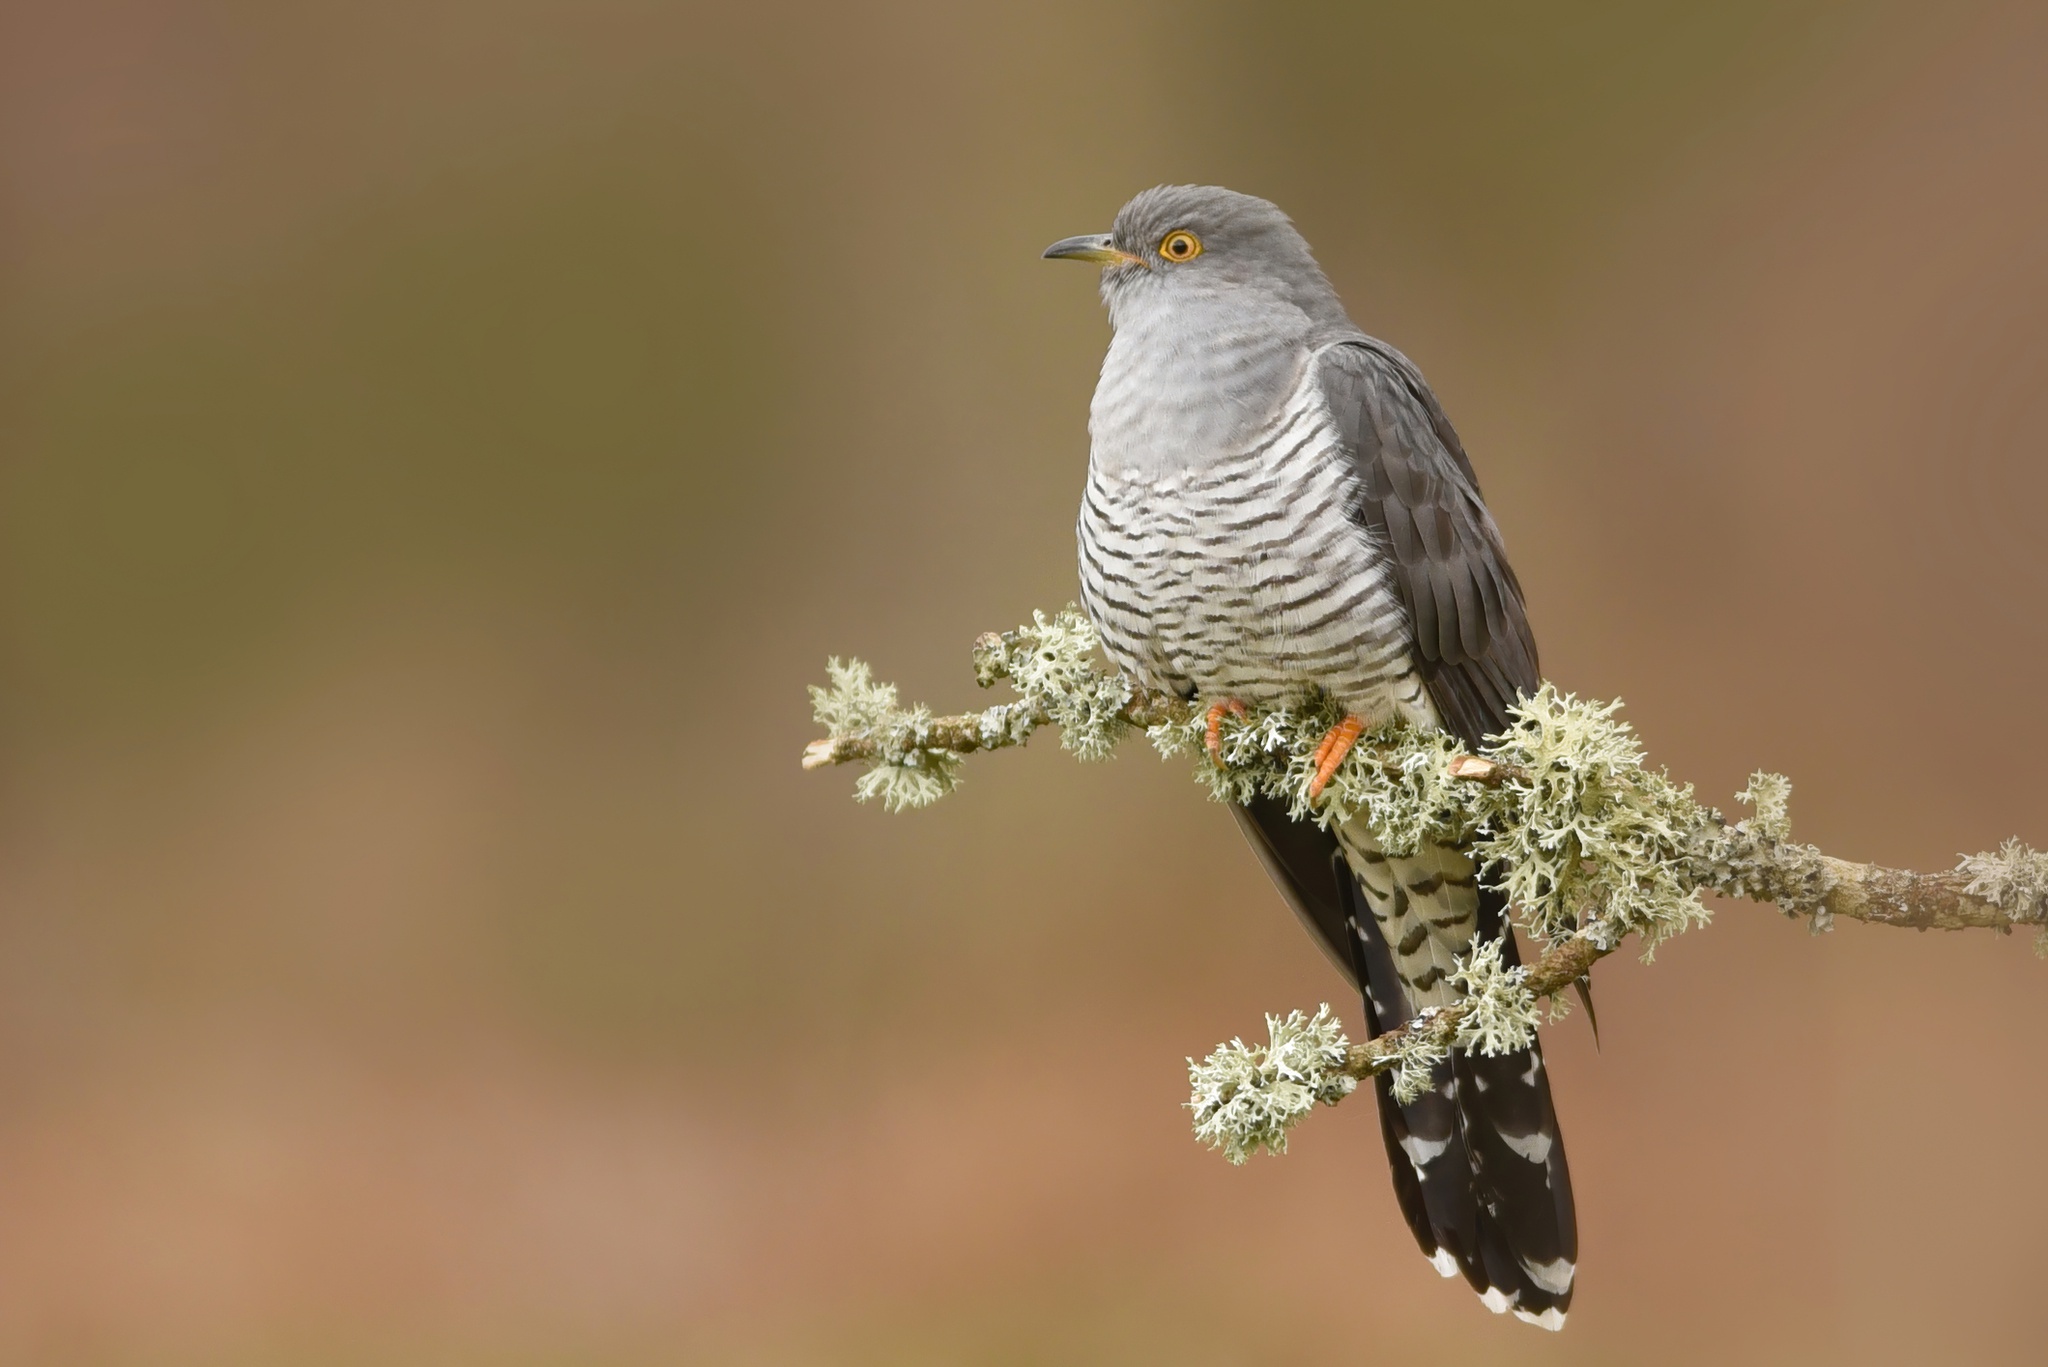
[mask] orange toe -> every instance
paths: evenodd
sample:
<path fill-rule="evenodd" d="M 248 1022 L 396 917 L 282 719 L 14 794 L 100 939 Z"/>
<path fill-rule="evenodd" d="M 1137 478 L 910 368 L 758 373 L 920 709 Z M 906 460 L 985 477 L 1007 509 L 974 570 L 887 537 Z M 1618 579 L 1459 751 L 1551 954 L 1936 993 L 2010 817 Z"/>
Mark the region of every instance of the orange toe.
<path fill-rule="evenodd" d="M 1312 802 L 1320 796 L 1327 784 L 1365 729 L 1365 722 L 1357 716 L 1349 715 L 1325 734 L 1314 753 L 1315 774 L 1310 784 L 1308 795 Z"/>
<path fill-rule="evenodd" d="M 1249 714 L 1245 704 L 1234 698 L 1216 702 L 1207 709 L 1205 721 L 1205 746 L 1215 762 L 1221 765 L 1220 732 L 1222 719 L 1225 714 L 1230 714 L 1242 719 Z"/>

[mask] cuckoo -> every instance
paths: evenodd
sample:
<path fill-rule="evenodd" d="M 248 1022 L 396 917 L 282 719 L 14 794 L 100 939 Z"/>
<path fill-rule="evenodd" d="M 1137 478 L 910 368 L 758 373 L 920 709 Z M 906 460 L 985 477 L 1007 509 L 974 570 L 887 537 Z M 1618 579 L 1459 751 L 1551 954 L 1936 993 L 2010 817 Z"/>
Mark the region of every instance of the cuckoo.
<path fill-rule="evenodd" d="M 1268 201 L 1214 187 L 1163 186 L 1142 192 L 1119 211 L 1110 232 L 1060 240 L 1044 256 L 1097 263 L 1113 333 L 1092 400 L 1090 464 L 1078 526 L 1082 600 L 1112 661 L 1139 684 L 1206 703 L 1212 748 L 1223 717 L 1248 705 L 1282 705 L 1318 692 L 1346 714 L 1320 748 L 1314 798 L 1365 728 L 1392 719 L 1448 730 L 1471 746 L 1507 727 L 1509 705 L 1539 685 L 1537 657 L 1521 590 L 1458 434 L 1413 362 L 1355 325 L 1292 222 Z M 1416 1101 L 1398 1104 L 1384 1073 L 1374 1084 L 1399 1207 L 1425 1254 L 1444 1277 L 1463 1276 L 1491 1310 L 1559 1329 L 1571 1298 L 1578 1242 L 1570 1180 L 1539 1046 L 1514 1055 L 1451 1054 Z M 1459 996 L 1448 976 L 1477 941 L 1503 937 L 1507 962 L 1519 961 L 1502 897 L 1479 880 L 1470 849 L 1444 844 L 1397 856 L 1384 851 L 1361 820 L 1331 830 L 1289 817 L 1285 804 L 1262 799 L 1232 810 L 1266 871 L 1340 973 L 1360 992 L 1368 1030 L 1378 1034 Z"/>

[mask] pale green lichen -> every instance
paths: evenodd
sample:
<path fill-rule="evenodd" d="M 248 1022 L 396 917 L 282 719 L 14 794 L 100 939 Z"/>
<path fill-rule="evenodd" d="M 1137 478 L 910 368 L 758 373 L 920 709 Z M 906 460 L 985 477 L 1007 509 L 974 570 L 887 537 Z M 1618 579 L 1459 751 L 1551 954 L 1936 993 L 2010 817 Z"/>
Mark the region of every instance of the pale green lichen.
<path fill-rule="evenodd" d="M 1514 724 L 1488 746 L 1487 757 L 1511 767 L 1511 777 L 1496 785 L 1479 785 L 1479 851 L 1495 881 L 1538 937 L 1548 942 L 1581 928 L 1605 949 L 1631 933 L 1643 937 L 1646 960 L 1663 940 L 1709 918 L 1697 892 L 1685 875 L 1689 853 L 1711 814 L 1693 798 L 1692 789 L 1645 765 L 1633 730 L 1613 717 L 1620 704 L 1585 701 L 1546 685 L 1513 707 Z"/>
<path fill-rule="evenodd" d="M 1982 852 L 1962 857 L 1956 870 L 1969 876 L 1965 891 L 1990 903 L 2016 922 L 2041 924 L 2034 946 L 2037 955 L 2048 958 L 2048 854 L 2036 851 L 2010 837 L 1996 853 Z"/>
<path fill-rule="evenodd" d="M 1781 842 L 1791 840 L 1789 807 L 1792 785 L 1786 776 L 1760 770 L 1753 773 L 1747 786 L 1735 795 L 1737 800 L 1751 807 L 1754 814 L 1744 825 L 1763 839 Z"/>
<path fill-rule="evenodd" d="M 1293 706 L 1222 717 L 1219 731 L 1220 764 L 1197 758 L 1196 777 L 1219 800 L 1243 802 L 1257 795 L 1287 801 L 1293 814 L 1331 826 L 1361 819 L 1388 853 L 1408 854 L 1427 841 L 1479 838 L 1477 849 L 1534 934 L 1546 941 L 1574 932 L 1582 920 L 1605 947 L 1632 933 L 1643 935 L 1646 951 L 1708 915 L 1684 873 L 1686 856 L 1711 814 L 1662 772 L 1646 768 L 1633 731 L 1613 715 L 1619 705 L 1583 701 L 1547 686 L 1513 708 L 1513 726 L 1489 745 L 1487 755 L 1516 772 L 1505 782 L 1487 785 L 1459 781 L 1448 768 L 1462 748 L 1449 734 L 1393 722 L 1365 734 L 1314 805 L 1308 797 L 1316 744 L 1342 714 L 1326 700 L 1310 696 Z M 1154 727 L 1148 733 L 1163 755 L 1202 754 L 1203 721 L 1198 717 Z"/>
<path fill-rule="evenodd" d="M 964 718 L 937 719 L 925 706 L 901 707 L 894 686 L 875 682 L 869 666 L 860 660 L 828 661 L 829 688 L 811 687 L 814 715 L 831 740 L 854 739 L 864 744 L 868 767 L 854 785 L 858 801 L 878 799 L 892 812 L 927 806 L 959 786 L 963 747 L 988 749 L 1023 744 L 1037 727 L 1049 722 L 1059 727 L 1064 747 L 1086 759 L 1104 759 L 1133 728 L 1121 713 L 1134 694 L 1128 681 L 1095 665 L 1098 638 L 1080 611 L 1071 607 L 1051 617 L 1036 612 L 1032 623 L 1002 636 L 986 637 L 977 649 L 977 672 L 984 685 L 1008 678 L 1020 697 Z"/>
<path fill-rule="evenodd" d="M 1320 809 L 1310 808 L 1306 791 L 1314 769 L 1304 760 L 1293 791 L 1295 816 L 1319 814 L 1327 825 L 1362 817 L 1385 853 L 1396 856 L 1410 854 L 1431 841 L 1461 842 L 1480 820 L 1472 801 L 1484 795 L 1450 776 L 1449 764 L 1463 749 L 1449 733 L 1423 730 L 1396 722 L 1362 738 L 1368 749 L 1355 754 L 1333 774 Z"/>
<path fill-rule="evenodd" d="M 810 688 L 815 719 L 833 737 L 860 735 L 872 739 L 881 757 L 855 782 L 855 798 L 863 802 L 879 798 L 887 810 L 898 811 L 931 805 L 959 785 L 961 756 L 923 745 L 933 715 L 924 706 L 899 707 L 895 686 L 874 681 L 870 667 L 858 659 L 842 662 L 835 658 L 827 662 L 831 688 Z"/>
<path fill-rule="evenodd" d="M 1310 693 L 1291 705 L 1222 716 L 1219 727 L 1220 764 L 1206 759 L 1204 715 L 1157 725 L 1146 733 L 1163 756 L 1198 755 L 1195 776 L 1215 800 L 1242 803 L 1259 796 L 1286 802 L 1292 815 L 1331 827 L 1362 818 L 1384 850 L 1396 856 L 1410 854 L 1431 838 L 1459 838 L 1469 831 L 1469 821 L 1460 810 L 1460 784 L 1448 774 L 1448 762 L 1461 751 L 1455 739 L 1440 731 L 1423 731 L 1396 721 L 1363 733 L 1318 800 L 1310 800 L 1316 746 L 1344 714 L 1329 699 Z"/>
<path fill-rule="evenodd" d="M 1787 917 L 1807 916 L 1816 935 L 1832 928 L 1833 916 L 1826 902 L 1835 885 L 1828 863 L 1817 848 L 1788 839 L 1787 825 L 1780 825 L 1776 839 L 1761 834 L 1754 819 L 1733 824 L 1711 820 L 1699 831 L 1686 861 L 1685 877 L 1697 887 L 1727 896 L 1776 905 Z"/>
<path fill-rule="evenodd" d="M 1833 929 L 1834 915 L 1825 902 L 1833 882 L 1818 849 L 1792 841 L 1789 808 L 1792 785 L 1787 777 L 1759 769 L 1735 797 L 1752 808 L 1752 816 L 1732 825 L 1716 822 L 1702 829 L 1692 848 L 1690 875 L 1696 885 L 1730 896 L 1775 903 L 1787 917 L 1808 916 L 1810 930 L 1818 936 Z"/>
<path fill-rule="evenodd" d="M 1334 1104 L 1356 1086 L 1347 1069 L 1348 1042 L 1326 1003 L 1310 1018 L 1295 1010 L 1285 1017 L 1267 1016 L 1269 1043 L 1259 1047 L 1235 1038 L 1189 1069 L 1196 1138 L 1237 1164 L 1261 1149 L 1283 1154 L 1288 1130 L 1319 1103 Z M 1526 984 L 1528 969 L 1504 962 L 1505 938 L 1480 943 L 1447 979 L 1464 990 L 1465 996 L 1454 1008 L 1424 1008 L 1405 1029 L 1378 1038 L 1375 1071 L 1387 1074 L 1393 1098 L 1402 1105 L 1412 1103 L 1427 1090 L 1452 1048 L 1494 1056 L 1527 1050 L 1537 1038 L 1539 1003 Z"/>
<path fill-rule="evenodd" d="M 1131 684 L 1123 676 L 1100 669 L 1096 663 L 1099 639 L 1092 623 L 1072 605 L 1048 618 L 1041 610 L 1033 613 L 1033 623 L 1000 638 L 1000 657 L 985 656 L 977 672 L 990 683 L 1005 677 L 1019 694 L 1021 704 L 1042 714 L 1060 729 L 1062 746 L 1085 760 L 1104 760 L 1134 728 L 1121 714 L 1134 695 Z"/>
<path fill-rule="evenodd" d="M 1268 1043 L 1260 1046 L 1233 1039 L 1199 1063 L 1188 1059 L 1195 1138 L 1209 1147 L 1221 1150 L 1226 1160 L 1237 1166 L 1262 1149 L 1277 1155 L 1287 1151 L 1287 1131 L 1317 1105 L 1333 1105 L 1356 1088 L 1356 1081 L 1344 1071 L 1349 1046 L 1340 1022 L 1326 1003 L 1311 1018 L 1296 1010 L 1283 1017 L 1267 1016 Z"/>
<path fill-rule="evenodd" d="M 1464 990 L 1466 1013 L 1458 1024 L 1456 1047 L 1491 1057 L 1525 1050 L 1534 1042 L 1539 1021 L 1536 996 L 1524 985 L 1529 973 L 1526 968 L 1503 963 L 1504 936 L 1477 944 L 1469 955 L 1459 960 L 1446 980 Z"/>
<path fill-rule="evenodd" d="M 2016 921 L 2041 921 L 2048 918 L 2048 855 L 2031 849 L 2012 837 L 1995 853 L 1979 853 L 1962 857 L 1956 870 L 1969 876 L 1965 891 L 1992 904 Z"/>
<path fill-rule="evenodd" d="M 815 721 L 832 736 L 855 734 L 885 725 L 890 717 L 899 711 L 895 685 L 874 682 L 870 666 L 857 659 L 843 661 L 834 656 L 826 665 L 831 688 L 809 687 Z"/>
<path fill-rule="evenodd" d="M 1410 1031 L 1399 1036 L 1391 1051 L 1393 1062 L 1388 1071 L 1392 1096 L 1401 1105 L 1411 1104 L 1430 1088 L 1434 1079 L 1434 1070 L 1449 1057 L 1449 1049 L 1426 1031 Z M 1426 1008 L 1416 1019 L 1425 1022 L 1436 1014 L 1437 1008 Z"/>

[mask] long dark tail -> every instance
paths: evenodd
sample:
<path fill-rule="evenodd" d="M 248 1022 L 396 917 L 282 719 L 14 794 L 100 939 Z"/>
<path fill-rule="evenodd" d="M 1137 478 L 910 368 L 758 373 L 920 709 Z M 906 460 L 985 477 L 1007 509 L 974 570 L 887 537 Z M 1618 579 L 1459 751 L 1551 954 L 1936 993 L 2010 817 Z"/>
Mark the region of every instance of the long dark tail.
<path fill-rule="evenodd" d="M 1489 1309 L 1553 1329 L 1561 1328 L 1571 1299 L 1577 1251 L 1576 1222 L 1568 1169 L 1539 1045 L 1523 1052 L 1491 1058 L 1458 1052 L 1435 1069 L 1429 1090 L 1407 1105 L 1396 1104 L 1387 1074 L 1374 1080 L 1398 1204 L 1424 1253 L 1445 1277 L 1462 1273 Z M 1335 836 L 1313 824 L 1291 821 L 1282 803 L 1259 800 L 1232 809 L 1260 860 L 1335 967 L 1360 991 L 1370 1036 L 1410 1020 L 1415 1011 L 1363 889 Z M 1499 893 L 1480 888 L 1477 938 L 1500 938 L 1508 923 Z M 1511 933 L 1504 947 L 1504 959 L 1520 962 Z"/>

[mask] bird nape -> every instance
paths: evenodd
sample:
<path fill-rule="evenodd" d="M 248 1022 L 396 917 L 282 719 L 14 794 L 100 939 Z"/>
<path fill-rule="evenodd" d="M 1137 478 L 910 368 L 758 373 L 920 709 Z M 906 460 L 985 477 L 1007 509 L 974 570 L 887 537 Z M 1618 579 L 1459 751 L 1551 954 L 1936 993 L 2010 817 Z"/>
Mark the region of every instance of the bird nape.
<path fill-rule="evenodd" d="M 1109 232 L 1062 239 L 1045 256 L 1097 263 L 1114 332 L 1090 409 L 1091 455 L 1078 526 L 1082 601 L 1111 660 L 1139 685 L 1210 704 L 1277 706 L 1319 693 L 1347 714 L 1321 752 L 1332 768 L 1362 724 L 1397 719 L 1449 730 L 1473 748 L 1508 725 L 1507 707 L 1541 681 L 1522 593 L 1458 435 L 1415 365 L 1354 325 L 1291 220 L 1267 201 L 1215 187 L 1157 186 L 1126 203 Z M 1463 1275 L 1490 1310 L 1560 1329 L 1571 1299 L 1578 1242 L 1570 1180 L 1539 1045 L 1496 1057 L 1453 1051 L 1415 1101 L 1398 1103 L 1384 1073 L 1375 1084 L 1398 1203 L 1424 1253 L 1443 1276 Z M 1504 900 L 1481 882 L 1469 847 L 1445 842 L 1389 851 L 1358 818 L 1327 830 L 1260 799 L 1233 809 L 1262 864 L 1336 968 L 1358 989 L 1373 1034 L 1460 999 L 1452 973 L 1477 944 L 1501 938 L 1506 962 L 1519 962 Z"/>

